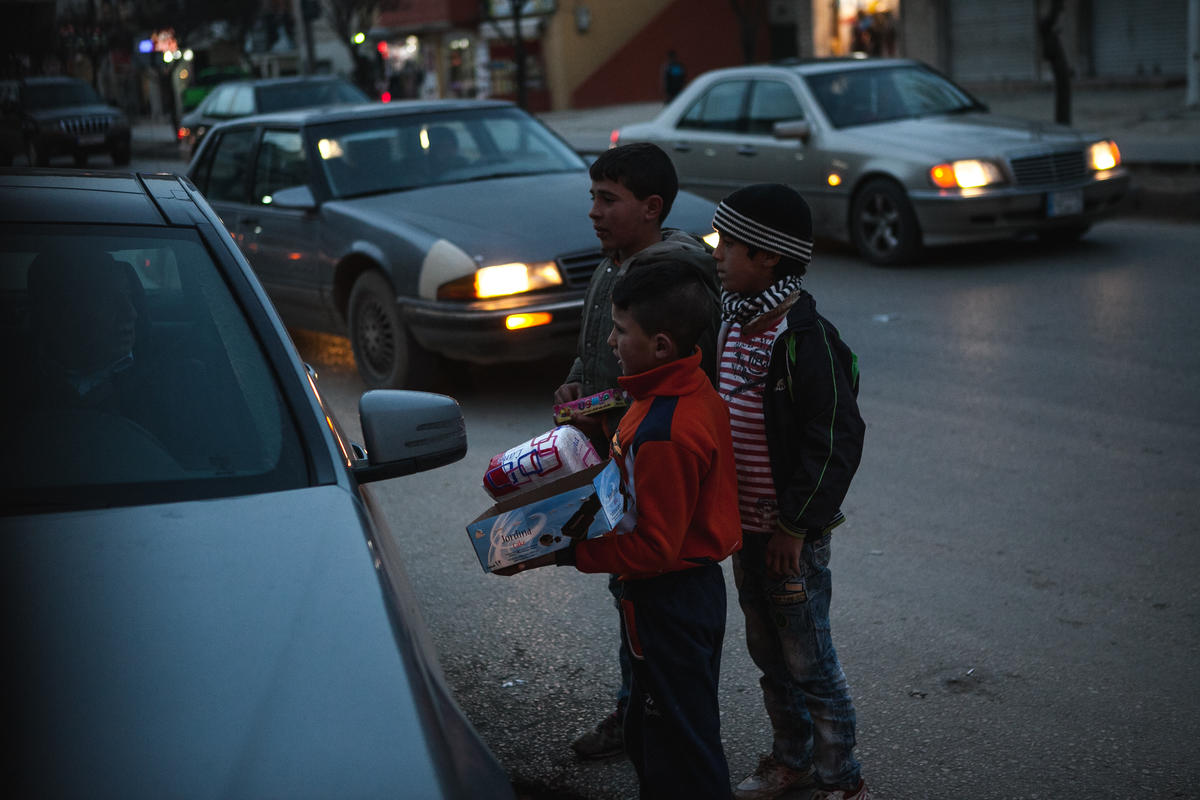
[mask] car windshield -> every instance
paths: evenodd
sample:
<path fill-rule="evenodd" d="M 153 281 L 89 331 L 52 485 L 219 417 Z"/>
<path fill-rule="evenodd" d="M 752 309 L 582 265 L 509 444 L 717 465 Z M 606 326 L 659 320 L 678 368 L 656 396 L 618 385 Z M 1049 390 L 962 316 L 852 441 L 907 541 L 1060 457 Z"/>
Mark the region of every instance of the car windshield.
<path fill-rule="evenodd" d="M 309 133 L 334 196 L 340 198 L 517 175 L 529 175 L 586 170 L 584 160 L 545 127 L 518 108 L 498 107 L 433 113 L 367 117 L 315 127 Z"/>
<path fill-rule="evenodd" d="M 934 71 L 918 66 L 899 66 L 829 72 L 805 76 L 805 81 L 834 127 L 839 128 L 925 116 L 959 113 L 982 108 L 981 104 L 965 91 Z"/>
<path fill-rule="evenodd" d="M 22 92 L 25 106 L 33 110 L 105 103 L 90 85 L 79 81 L 65 81 L 24 85 Z"/>
<path fill-rule="evenodd" d="M 0 513 L 169 502 L 297 488 L 308 485 L 308 459 L 298 430 L 259 341 L 197 232 L 123 226 L 0 226 L 0 317 L 10 354 L 0 420 Z"/>
<path fill-rule="evenodd" d="M 368 96 L 352 84 L 342 81 L 315 81 L 311 82 L 292 82 L 257 87 L 256 94 L 259 111 L 265 113 L 316 106 L 366 103 L 371 101 Z"/>

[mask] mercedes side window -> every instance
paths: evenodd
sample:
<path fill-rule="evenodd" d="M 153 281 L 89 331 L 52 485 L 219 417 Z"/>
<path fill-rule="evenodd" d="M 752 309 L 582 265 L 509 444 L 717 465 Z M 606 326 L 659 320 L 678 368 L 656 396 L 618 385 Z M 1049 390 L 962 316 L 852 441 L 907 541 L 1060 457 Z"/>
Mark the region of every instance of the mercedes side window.
<path fill-rule="evenodd" d="M 225 132 L 216 144 L 212 165 L 209 172 L 205 194 L 210 201 L 245 202 L 246 179 L 250 165 L 256 130 L 250 128 Z"/>
<path fill-rule="evenodd" d="M 254 113 L 255 107 L 253 89 L 249 86 L 239 86 L 234 93 L 228 113 L 231 116 L 242 116 Z"/>
<path fill-rule="evenodd" d="M 680 128 L 723 131 L 738 131 L 742 126 L 742 112 L 745 94 L 749 86 L 749 81 L 726 81 L 713 86 L 689 108 L 679 123 Z"/>
<path fill-rule="evenodd" d="M 770 135 L 773 131 L 774 125 L 778 122 L 804 119 L 804 113 L 791 86 L 781 81 L 756 81 L 753 85 L 750 100 L 748 115 L 748 132 L 757 134 Z"/>

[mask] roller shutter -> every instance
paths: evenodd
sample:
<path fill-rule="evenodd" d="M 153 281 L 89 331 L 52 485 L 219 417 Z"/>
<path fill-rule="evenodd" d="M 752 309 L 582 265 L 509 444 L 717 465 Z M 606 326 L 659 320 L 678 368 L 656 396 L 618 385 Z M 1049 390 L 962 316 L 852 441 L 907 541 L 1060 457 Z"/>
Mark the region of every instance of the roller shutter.
<path fill-rule="evenodd" d="M 1186 74 L 1188 0 L 1148 0 L 1132 4 L 1125 0 L 1094 0 L 1093 47 L 1096 77 L 1182 77 Z"/>
<path fill-rule="evenodd" d="M 949 0 L 951 75 L 955 80 L 966 82 L 1001 80 L 1033 80 L 1037 78 L 1038 58 L 1035 0 L 1006 0 L 1002 2 L 979 0 Z"/>

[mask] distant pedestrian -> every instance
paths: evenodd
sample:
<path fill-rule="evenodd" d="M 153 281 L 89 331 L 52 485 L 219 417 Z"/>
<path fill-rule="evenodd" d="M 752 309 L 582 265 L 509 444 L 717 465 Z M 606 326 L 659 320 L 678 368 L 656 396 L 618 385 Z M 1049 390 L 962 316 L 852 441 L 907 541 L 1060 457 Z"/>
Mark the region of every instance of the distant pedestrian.
<path fill-rule="evenodd" d="M 817 785 L 813 798 L 832 800 L 869 800 L 854 753 L 856 714 L 829 627 L 831 531 L 844 520 L 840 507 L 860 460 L 865 427 L 857 407 L 858 377 L 856 357 L 800 284 L 812 254 L 811 212 L 800 194 L 781 184 L 758 184 L 735 191 L 719 203 L 713 223 L 721 238 L 714 253 L 723 290 L 719 391 L 730 408 L 744 546 L 734 557 L 733 567 L 750 655 L 761 671 L 764 702 L 774 730 L 772 750 L 734 790 L 737 800 L 767 800 L 793 789 Z"/>
<path fill-rule="evenodd" d="M 667 52 L 667 60 L 663 67 L 662 74 L 662 84 L 665 101 L 669 103 L 680 93 L 686 84 L 687 78 L 686 68 L 678 59 L 676 52 L 672 49 Z"/>

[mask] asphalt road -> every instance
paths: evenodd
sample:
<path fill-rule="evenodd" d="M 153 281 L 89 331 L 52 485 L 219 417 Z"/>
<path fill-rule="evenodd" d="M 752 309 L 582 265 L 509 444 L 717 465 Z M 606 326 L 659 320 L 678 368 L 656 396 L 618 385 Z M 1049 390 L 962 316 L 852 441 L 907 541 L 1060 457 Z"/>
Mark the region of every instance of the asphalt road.
<path fill-rule="evenodd" d="M 835 533 L 833 632 L 859 709 L 859 756 L 876 798 L 1196 797 L 1200 790 L 1194 743 L 1200 740 L 1200 623 L 1196 574 L 1200 561 L 1200 326 L 1200 226 L 1117 220 L 1097 227 L 1079 246 L 1048 250 L 1033 242 L 937 251 L 920 268 L 871 268 L 831 245 L 820 245 L 807 286 L 859 355 L 862 368 L 861 410 L 869 425 L 863 463 L 844 507 L 850 521 Z M 550 398 L 567 365 L 553 361 L 498 368 L 460 368 L 444 388 L 461 400 L 471 452 L 458 464 L 375 486 L 387 509 L 450 683 L 474 723 L 520 787 L 539 797 L 628 798 L 637 794 L 628 762 L 579 763 L 569 752 L 569 740 L 608 712 L 616 679 L 617 622 L 602 578 L 554 567 L 507 579 L 482 573 L 463 526 L 489 503 L 479 483 L 489 457 L 551 427 Z M 770 737 L 731 584 L 720 699 L 727 756 L 736 781 L 770 748 Z M 352 430 L 359 384 L 345 340 L 296 332 L 299 349 L 321 372 L 322 386 Z"/>

